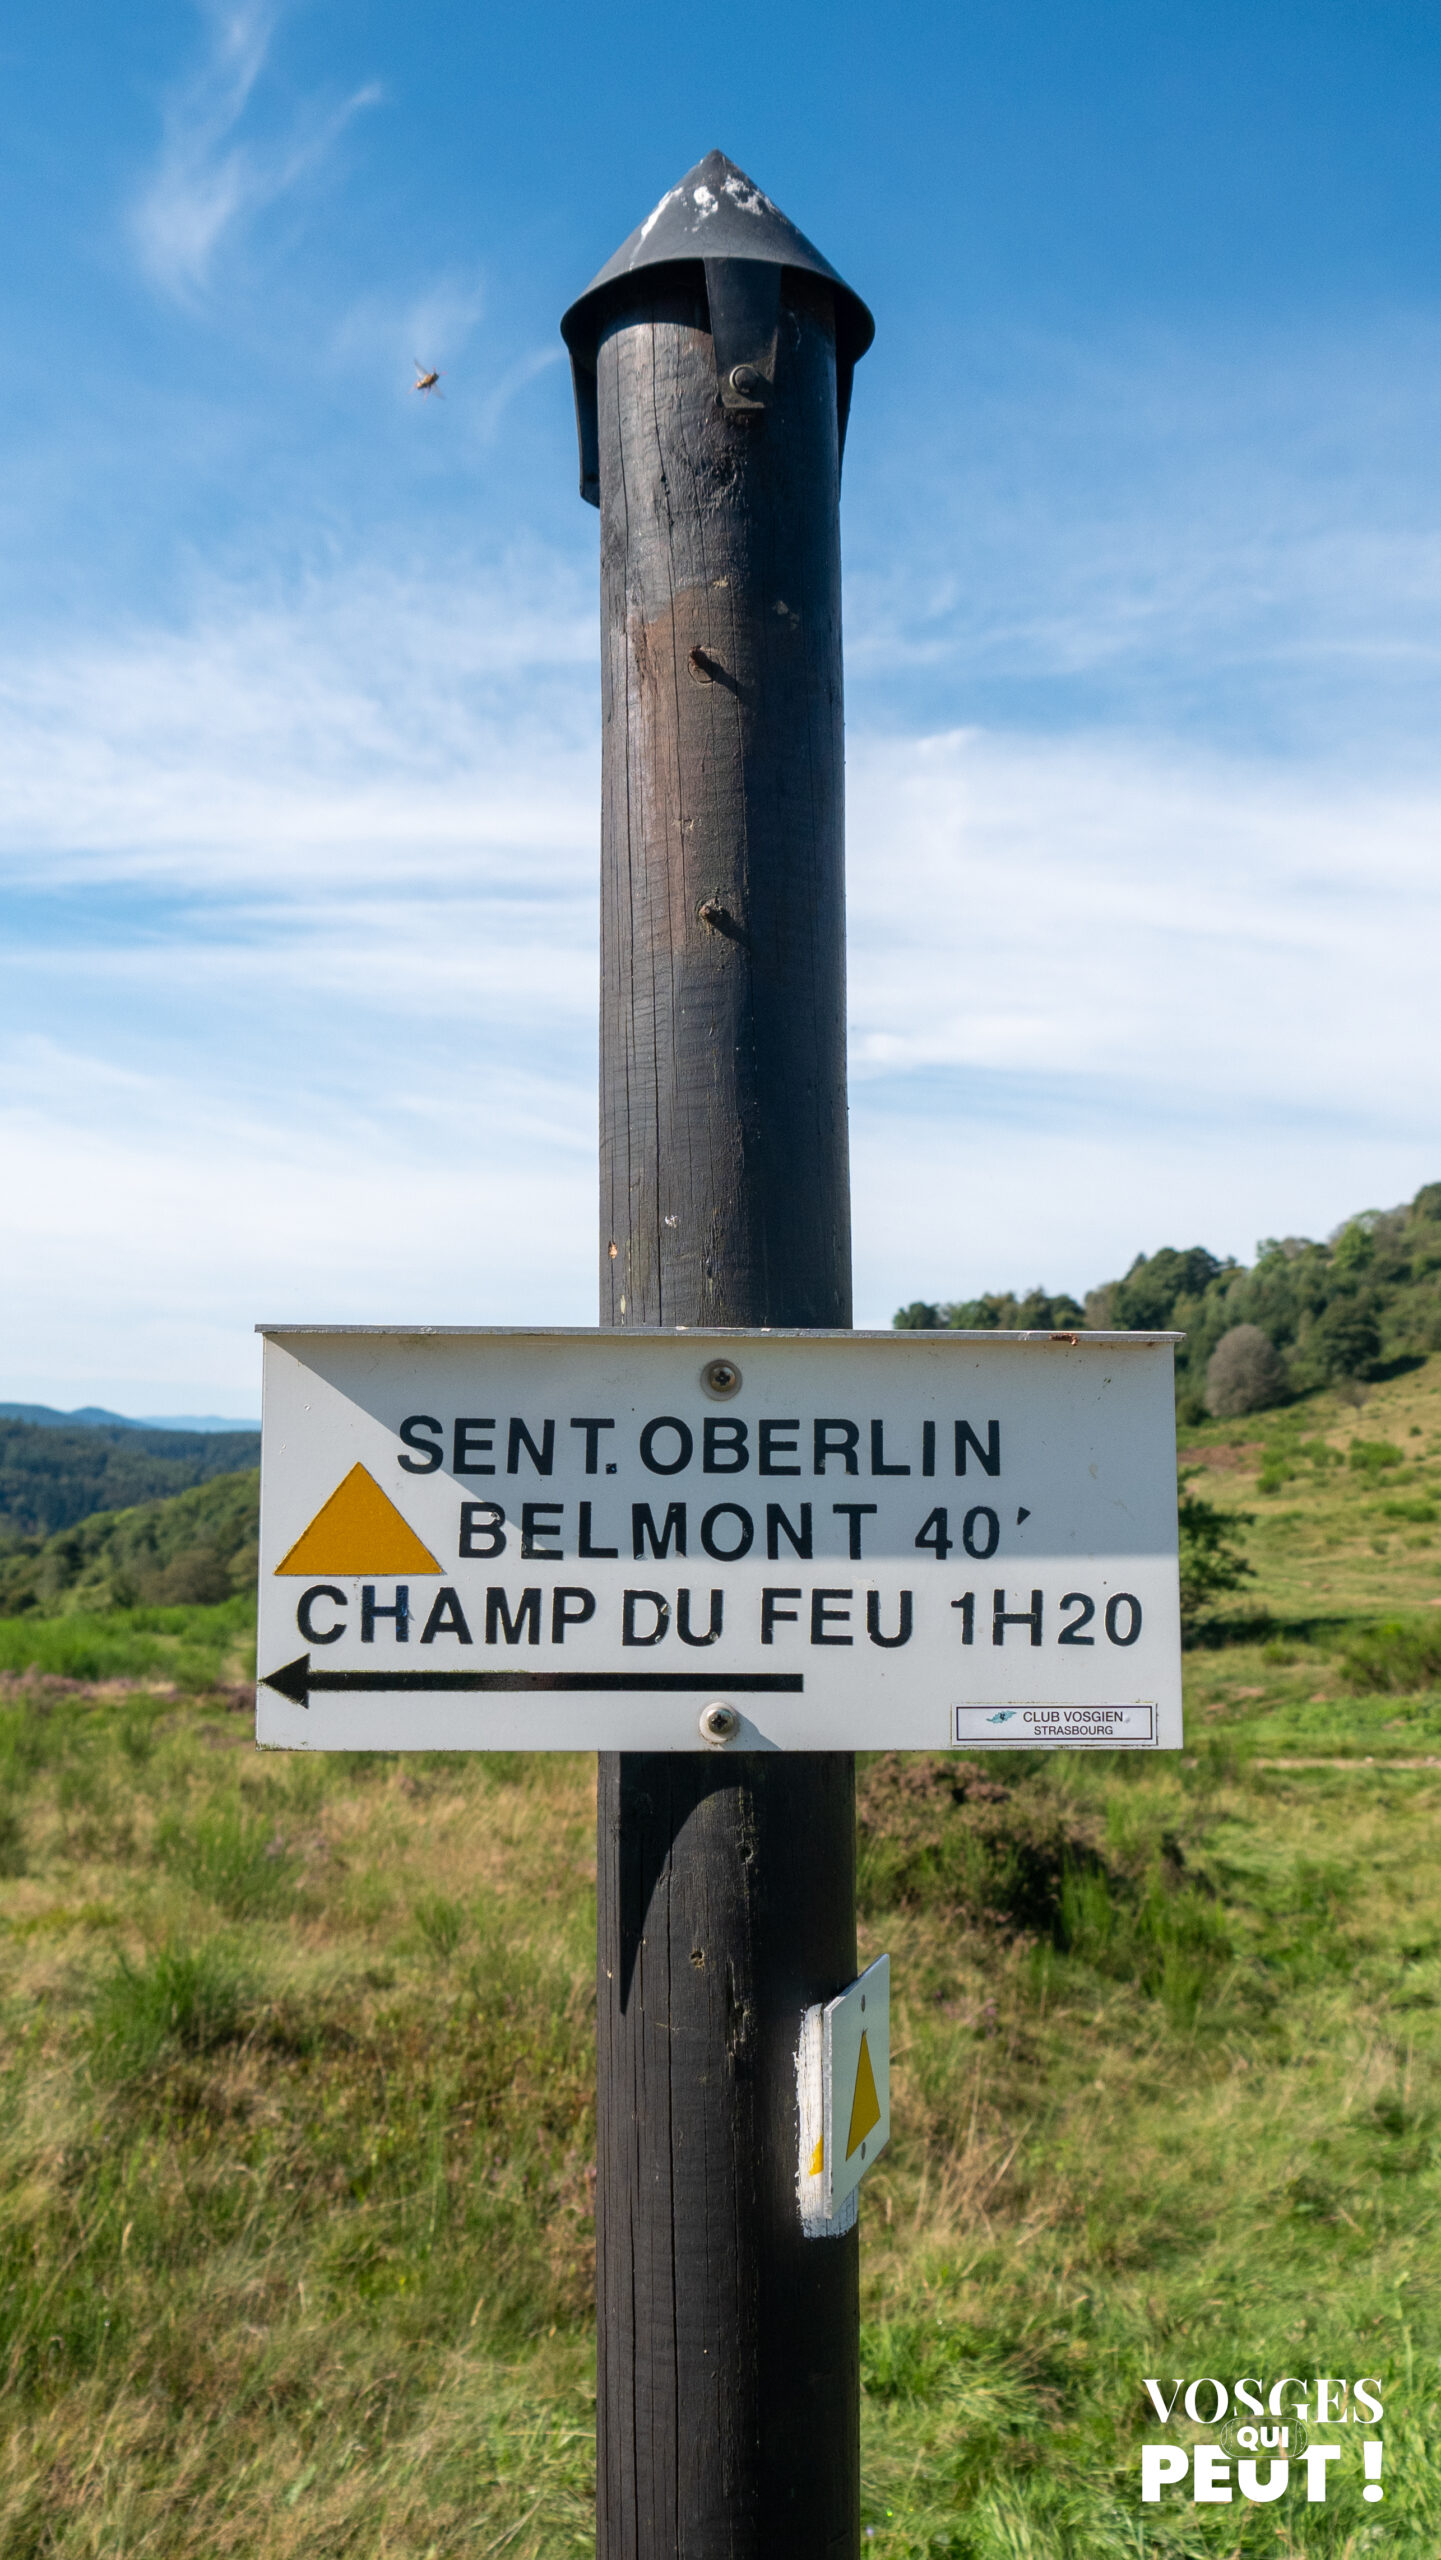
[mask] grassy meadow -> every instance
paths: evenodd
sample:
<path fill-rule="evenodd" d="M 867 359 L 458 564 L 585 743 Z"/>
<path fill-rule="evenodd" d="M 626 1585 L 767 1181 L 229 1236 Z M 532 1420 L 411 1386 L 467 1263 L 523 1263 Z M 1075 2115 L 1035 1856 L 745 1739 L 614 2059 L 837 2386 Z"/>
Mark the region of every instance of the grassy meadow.
<path fill-rule="evenodd" d="M 1441 2070 L 1441 1357 L 1372 1387 L 1186 1433 L 1192 1490 L 1244 1515 L 1254 1577 L 1222 1603 L 1188 1654 L 1188 1748 L 1182 1756 L 882 1757 L 862 1770 L 862 1953 L 894 1957 L 894 2141 L 862 2192 L 865 2548 L 891 2560 L 1183 2560 L 1184 2555 L 1437 2555 L 1441 2489 L 1427 2451 L 1438 2419 Z M 250 1741 L 250 1607 L 240 1598 L 0 1619 L 0 2289 L 5 2392 L 0 2541 L 5 2560 L 320 2560 L 532 2560 L 590 2549 L 594 2406 L 591 2290 L 593 1763 L 577 1757 L 260 1757 Z M 1365 2506 L 1350 2428 L 1324 2504 L 1219 2505 L 1139 2504 L 1139 2444 L 1164 2432 L 1147 2414 L 1143 2376 L 1381 2376 L 1386 2502 Z"/>

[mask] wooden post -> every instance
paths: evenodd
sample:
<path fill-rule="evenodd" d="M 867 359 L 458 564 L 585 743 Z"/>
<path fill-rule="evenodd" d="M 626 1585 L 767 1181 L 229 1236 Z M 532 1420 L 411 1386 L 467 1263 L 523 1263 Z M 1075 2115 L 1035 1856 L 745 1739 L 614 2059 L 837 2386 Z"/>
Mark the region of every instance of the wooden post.
<path fill-rule="evenodd" d="M 839 470 L 851 365 L 870 338 L 869 316 L 813 249 L 730 163 L 712 153 L 626 245 L 563 324 L 576 364 L 583 489 L 601 505 L 603 684 L 601 1321 L 618 1326 L 840 1326 L 851 1321 L 845 1077 Z M 805 2239 L 798 2210 L 795 2058 L 803 2009 L 840 1991 L 856 1972 L 853 1761 L 850 1756 L 716 1752 L 601 1756 L 599 1788 L 598 2560 L 850 2560 L 859 2549 L 857 2234 Z"/>

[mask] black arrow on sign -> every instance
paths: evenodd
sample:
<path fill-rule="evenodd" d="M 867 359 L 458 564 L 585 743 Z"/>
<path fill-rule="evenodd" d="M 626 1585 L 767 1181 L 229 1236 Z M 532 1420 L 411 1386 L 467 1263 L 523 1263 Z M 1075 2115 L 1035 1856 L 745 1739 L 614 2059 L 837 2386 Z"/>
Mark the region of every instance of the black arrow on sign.
<path fill-rule="evenodd" d="M 717 1672 L 685 1674 L 507 1670 L 491 1671 L 313 1671 L 306 1653 L 261 1680 L 291 1701 L 308 1708 L 312 1693 L 376 1693 L 555 1692 L 615 1694 L 699 1693 L 798 1694 L 804 1690 L 803 1674 L 761 1674 L 723 1675 Z"/>

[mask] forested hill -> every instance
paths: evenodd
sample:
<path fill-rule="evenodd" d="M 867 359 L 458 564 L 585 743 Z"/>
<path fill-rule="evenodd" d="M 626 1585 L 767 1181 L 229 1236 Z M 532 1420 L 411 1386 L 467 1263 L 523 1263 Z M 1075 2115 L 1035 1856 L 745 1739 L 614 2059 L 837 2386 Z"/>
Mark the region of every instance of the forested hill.
<path fill-rule="evenodd" d="M 180 1492 L 259 1463 L 260 1432 L 185 1432 L 127 1424 L 44 1424 L 0 1418 L 0 1551 L 17 1540 L 49 1535 L 100 1512 L 118 1510 Z"/>
<path fill-rule="evenodd" d="M 258 1561 L 258 1470 L 222 1475 L 177 1496 L 91 1516 L 44 1539 L 31 1538 L 0 1552 L 0 1617 L 53 1616 L 155 1605 L 210 1604 L 253 1589 Z"/>
<path fill-rule="evenodd" d="M 1405 1359 L 1441 1349 L 1441 1183 L 1431 1183 L 1404 1207 L 1359 1213 L 1322 1243 L 1299 1237 L 1263 1240 L 1252 1266 L 1218 1258 L 1201 1245 L 1138 1255 L 1123 1277 L 1094 1287 L 1083 1300 L 1037 1288 L 1023 1297 L 1005 1292 L 959 1302 L 912 1302 L 893 1319 L 903 1329 L 1180 1329 L 1187 1337 L 1177 1354 L 1178 1407 L 1183 1421 L 1258 1410 L 1323 1385 L 1373 1379 Z"/>
<path fill-rule="evenodd" d="M 29 1539 L 0 1553 L 0 1618 L 63 1618 L 71 1610 L 172 1607 L 178 1603 L 211 1603 L 253 1589 L 259 1555 L 259 1472 L 250 1467 L 241 1475 L 222 1475 L 157 1503 L 140 1503 L 132 1510 L 105 1510 L 43 1539 Z"/>

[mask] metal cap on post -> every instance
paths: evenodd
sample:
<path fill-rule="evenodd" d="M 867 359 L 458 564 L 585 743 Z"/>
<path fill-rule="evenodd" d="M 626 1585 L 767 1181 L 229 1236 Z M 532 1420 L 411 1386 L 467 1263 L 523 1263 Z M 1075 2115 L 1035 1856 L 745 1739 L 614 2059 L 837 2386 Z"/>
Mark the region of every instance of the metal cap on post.
<path fill-rule="evenodd" d="M 855 364 L 872 344 L 876 326 L 868 308 L 817 249 L 724 153 L 714 149 L 671 190 L 619 248 L 562 318 L 561 330 L 571 357 L 580 459 L 580 491 L 587 502 L 600 505 L 595 346 L 603 320 L 638 270 L 698 262 L 703 265 L 720 399 L 732 413 L 762 409 L 773 383 L 783 269 L 823 279 L 834 294 L 838 431 L 843 453 Z"/>
<path fill-rule="evenodd" d="M 845 1054 L 840 456 L 854 363 L 873 338 L 871 314 L 812 246 L 733 163 L 714 152 L 667 194 L 563 319 L 575 380 L 583 494 L 602 512 L 601 1321 L 619 1327 L 836 1327 L 851 1321 Z M 701 1711 L 698 1749 L 601 1755 L 598 1794 L 598 2560 L 852 2560 L 859 2547 L 858 2251 L 854 2226 L 814 2237 L 800 2210 L 798 2061 L 806 2016 L 844 1990 L 856 1974 L 854 1770 L 850 1754 L 744 1750 L 734 1705 L 719 1693 Z M 697 1392 L 727 1405 L 726 1446 L 748 1431 L 743 1357 L 697 1355 Z M 688 1619 L 676 1602 L 676 1645 L 706 1642 Z M 812 1503 L 787 1519 L 809 1553 Z M 685 1582 L 684 1563 L 643 1568 Z"/>

